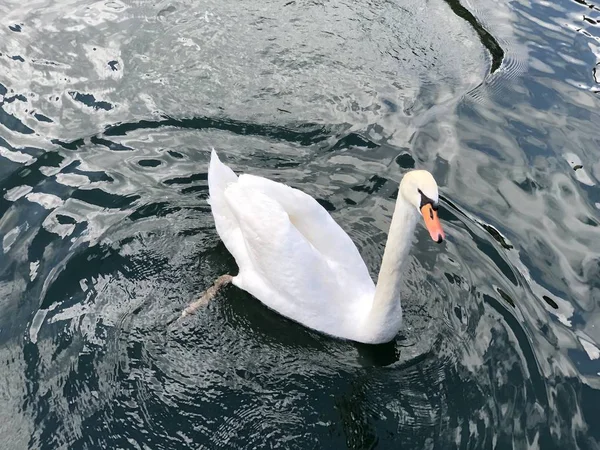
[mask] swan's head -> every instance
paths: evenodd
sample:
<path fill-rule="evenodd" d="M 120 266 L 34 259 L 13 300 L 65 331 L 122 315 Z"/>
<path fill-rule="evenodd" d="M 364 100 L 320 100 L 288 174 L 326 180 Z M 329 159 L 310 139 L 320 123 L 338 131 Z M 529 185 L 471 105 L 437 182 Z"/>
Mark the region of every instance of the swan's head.
<path fill-rule="evenodd" d="M 439 204 L 439 197 L 437 184 L 431 173 L 425 170 L 415 170 L 407 173 L 403 178 L 400 184 L 399 192 L 406 201 L 415 207 L 423 218 L 425 225 L 434 241 L 441 243 L 445 237 L 437 212 Z"/>

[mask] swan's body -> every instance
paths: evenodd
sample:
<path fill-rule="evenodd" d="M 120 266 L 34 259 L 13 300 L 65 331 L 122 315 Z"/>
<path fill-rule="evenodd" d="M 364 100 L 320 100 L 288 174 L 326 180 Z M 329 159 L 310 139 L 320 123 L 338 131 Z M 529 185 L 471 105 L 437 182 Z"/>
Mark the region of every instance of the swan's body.
<path fill-rule="evenodd" d="M 420 212 L 403 193 L 402 186 L 412 172 L 414 180 L 408 180 L 419 202 L 430 198 L 431 220 L 438 201 L 437 186 L 427 171 L 412 171 L 404 177 L 398 197 L 377 286 L 373 283 L 366 266 L 353 242 L 318 202 L 308 195 L 294 188 L 260 177 L 246 174 L 238 176 L 220 160 L 213 150 L 208 174 L 210 201 L 217 232 L 239 267 L 239 273 L 230 282 L 248 292 L 272 309 L 308 327 L 333 336 L 366 343 L 378 343 L 391 341 L 400 329 L 402 316 L 399 294 L 403 264 L 409 251 L 412 236 Z M 436 238 L 429 228 L 435 240 L 441 241 L 443 234 L 440 227 Z M 420 185 L 416 184 L 420 175 L 425 181 Z"/>

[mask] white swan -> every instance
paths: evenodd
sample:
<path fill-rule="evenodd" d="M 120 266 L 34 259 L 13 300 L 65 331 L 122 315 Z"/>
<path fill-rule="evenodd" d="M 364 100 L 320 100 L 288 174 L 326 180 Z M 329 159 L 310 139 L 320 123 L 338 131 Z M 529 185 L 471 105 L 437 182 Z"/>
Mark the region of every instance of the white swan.
<path fill-rule="evenodd" d="M 407 173 L 402 179 L 376 287 L 356 247 L 350 238 L 314 198 L 296 189 L 258 176 L 244 174 L 237 177 L 232 170 L 221 162 L 213 149 L 208 174 L 210 202 L 217 232 L 239 267 L 239 275 L 221 277 L 215 288 L 230 281 L 236 286 L 248 292 L 273 310 L 310 328 L 337 337 L 365 343 L 384 343 L 393 339 L 401 327 L 402 315 L 400 300 L 401 279 L 418 217 L 422 216 L 433 240 L 440 243 L 445 237 L 437 215 L 438 199 L 438 188 L 433 176 L 425 170 L 415 170 Z"/>

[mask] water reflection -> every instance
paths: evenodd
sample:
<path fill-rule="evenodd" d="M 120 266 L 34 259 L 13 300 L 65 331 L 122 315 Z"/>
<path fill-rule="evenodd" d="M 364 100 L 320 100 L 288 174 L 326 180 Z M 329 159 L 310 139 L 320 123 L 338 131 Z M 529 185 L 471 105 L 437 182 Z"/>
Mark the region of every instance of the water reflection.
<path fill-rule="evenodd" d="M 0 390 L 0 432 L 10 448 L 163 447 L 255 448 L 268 441 L 284 447 L 381 448 L 400 445 L 409 448 L 595 448 L 600 433 L 593 425 L 598 414 L 600 358 L 598 330 L 600 169 L 597 159 L 597 66 L 600 53 L 592 6 L 583 2 L 502 4 L 491 0 L 473 6 L 467 2 L 402 3 L 180 3 L 79 2 L 26 6 L 10 2 L 0 5 L 0 170 L 0 350 L 5 389 Z M 353 237 L 373 274 L 377 273 L 400 177 L 413 167 L 431 169 L 442 189 L 441 216 L 449 238 L 440 251 L 419 228 L 404 289 L 405 327 L 395 341 L 385 346 L 366 346 L 329 339 L 278 316 L 241 291 L 229 287 L 202 312 L 178 327 L 167 326 L 171 318 L 217 276 L 237 269 L 216 235 L 206 200 L 208 151 L 214 145 L 235 170 L 260 174 L 300 188 L 318 199 Z"/>

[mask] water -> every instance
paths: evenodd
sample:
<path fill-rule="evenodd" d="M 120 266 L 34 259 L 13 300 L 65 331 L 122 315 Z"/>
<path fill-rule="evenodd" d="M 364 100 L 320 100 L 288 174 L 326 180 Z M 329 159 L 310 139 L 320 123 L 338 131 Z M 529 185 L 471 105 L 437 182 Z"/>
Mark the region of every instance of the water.
<path fill-rule="evenodd" d="M 428 2 L 259 1 L 65 2 L 4 0 L 0 8 L 0 447 L 4 449 L 183 448 L 600 448 L 600 265 L 599 114 L 600 8 L 583 0 L 550 2 L 432 0 Z M 214 146 L 233 169 L 262 175 L 296 186 L 320 200 L 355 241 L 374 276 L 378 270 L 399 180 L 410 167 L 430 169 L 438 180 L 443 198 L 440 213 L 449 240 L 441 246 L 432 243 L 422 226 L 417 230 L 404 289 L 405 326 L 393 344 L 372 347 L 334 340 L 305 329 L 273 313 L 245 293 L 230 287 L 185 325 L 168 329 L 167 322 L 223 273 L 236 273 L 236 265 L 217 237 L 206 199 L 208 150 Z"/>

